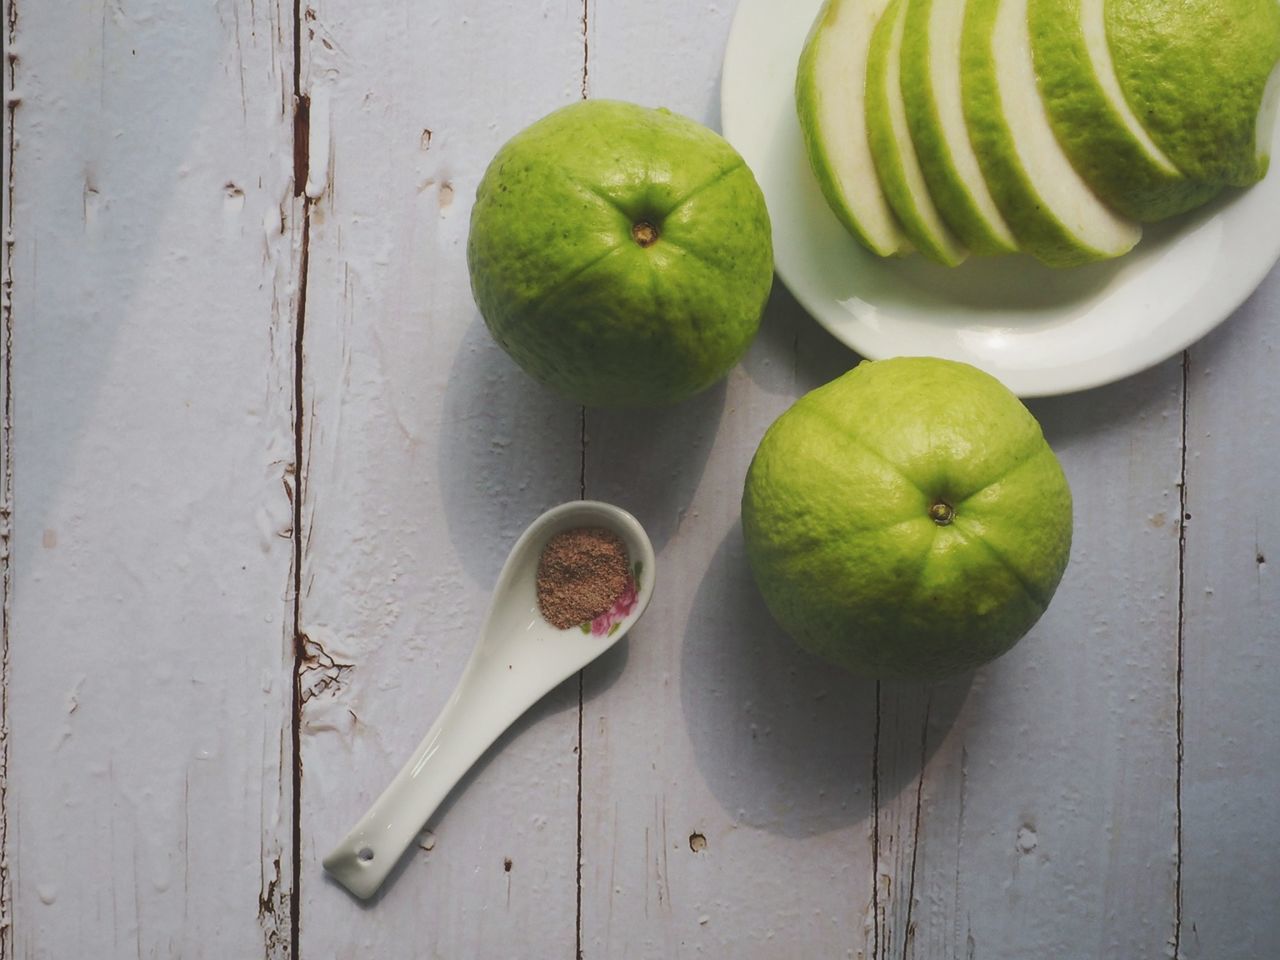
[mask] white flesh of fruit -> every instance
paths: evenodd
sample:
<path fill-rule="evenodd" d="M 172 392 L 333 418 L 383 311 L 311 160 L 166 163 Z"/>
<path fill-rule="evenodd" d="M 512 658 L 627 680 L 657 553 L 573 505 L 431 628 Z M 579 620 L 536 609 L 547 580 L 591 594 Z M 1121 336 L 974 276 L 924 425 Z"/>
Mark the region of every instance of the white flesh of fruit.
<path fill-rule="evenodd" d="M 952 265 L 960 264 L 968 253 L 944 222 L 933 201 L 911 138 L 899 80 L 902 42 L 904 32 L 907 5 L 904 1 L 895 8 L 897 13 L 885 59 L 886 85 L 890 126 L 900 159 L 904 179 L 921 228 L 928 234 L 927 238 L 939 251 L 942 262 Z M 941 0 L 940 5 L 945 5 L 953 0 Z M 917 237 L 917 246 L 924 246 Z"/>
<path fill-rule="evenodd" d="M 907 252 L 911 249 L 880 187 L 868 141 L 865 110 L 865 87 L 866 67 L 872 34 L 890 0 L 833 0 L 839 7 L 838 15 L 822 39 L 814 67 L 816 89 L 823 91 L 817 114 L 818 127 L 827 143 L 827 153 L 838 188 L 846 199 L 847 206 L 877 253 L 883 256 Z"/>
<path fill-rule="evenodd" d="M 1141 235 L 1137 225 L 1113 212 L 1101 202 L 1075 170 L 1057 141 L 1039 93 L 1031 51 L 1026 0 L 1003 0 L 997 14 L 992 45 L 1001 106 L 1018 158 L 1051 216 L 1055 218 L 1085 246 L 1108 256 L 1119 256 L 1133 247 Z"/>
<path fill-rule="evenodd" d="M 929 34 L 930 50 L 930 82 L 941 125 L 956 173 L 962 180 L 993 234 L 1012 250 L 1017 244 L 987 185 L 970 139 L 963 112 L 960 78 L 961 39 L 965 8 L 964 0 L 934 0 L 930 6 Z"/>

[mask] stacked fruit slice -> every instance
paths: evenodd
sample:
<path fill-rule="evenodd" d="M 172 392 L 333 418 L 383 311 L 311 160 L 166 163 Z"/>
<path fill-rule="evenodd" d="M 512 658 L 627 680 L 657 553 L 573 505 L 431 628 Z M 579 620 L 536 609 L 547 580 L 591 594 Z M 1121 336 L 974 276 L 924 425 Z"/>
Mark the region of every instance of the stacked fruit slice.
<path fill-rule="evenodd" d="M 1054 267 L 1122 256 L 1140 240 L 1142 223 L 1163 219 L 1199 206 L 1228 186 L 1243 187 L 1260 180 L 1268 168 L 1258 120 L 1272 113 L 1280 79 L 1267 84 L 1280 57 L 1280 4 L 1272 0 L 861 0 L 825 0 L 806 44 L 797 73 L 797 107 L 808 154 L 824 196 L 843 224 L 871 251 L 885 257 L 917 250 L 942 264 L 957 265 L 969 255 L 1023 251 Z"/>

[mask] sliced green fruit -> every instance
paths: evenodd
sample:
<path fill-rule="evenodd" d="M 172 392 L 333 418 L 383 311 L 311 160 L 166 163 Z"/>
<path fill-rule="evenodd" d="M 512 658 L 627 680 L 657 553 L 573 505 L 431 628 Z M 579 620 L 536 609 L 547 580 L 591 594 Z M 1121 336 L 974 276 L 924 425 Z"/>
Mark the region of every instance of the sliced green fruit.
<path fill-rule="evenodd" d="M 1018 245 L 986 184 L 964 120 L 960 78 L 961 34 L 965 4 L 959 0 L 907 0 L 905 29 L 902 42 L 900 84 L 909 129 L 929 191 L 943 217 L 961 241 L 975 254 L 1013 253 Z"/>
<path fill-rule="evenodd" d="M 1142 235 L 1138 225 L 1108 208 L 1078 174 L 1056 138 L 1038 89 L 1030 46 L 1027 0 L 969 0 L 963 23 L 961 76 L 964 113 L 971 139 L 989 188 L 1022 249 L 1051 266 L 1068 266 L 1122 255 L 1133 247 Z"/>
<path fill-rule="evenodd" d="M 1134 219 L 1151 222 L 1181 213 L 1202 204 L 1220 190 L 1222 181 L 1204 182 L 1186 177 L 1150 136 L 1130 106 L 1118 82 L 1106 36 L 1104 0 L 1028 0 L 1031 46 L 1040 89 L 1054 132 L 1078 172 L 1108 205 Z"/>
<path fill-rule="evenodd" d="M 956 266 L 966 258 L 967 250 L 947 226 L 932 199 L 909 131 L 900 83 L 900 58 L 906 10 L 905 0 L 893 0 L 874 31 L 868 58 L 865 106 L 870 149 L 884 194 L 907 235 L 919 251 L 947 266 Z"/>
<path fill-rule="evenodd" d="M 1266 143 L 1258 144 L 1257 132 L 1260 107 L 1267 81 L 1280 55 L 1280 4 L 1271 0 L 1108 0 L 1105 12 L 1106 33 L 1119 86 L 1153 140 L 1188 177 L 1202 182 L 1246 186 L 1263 178 L 1267 168 Z"/>
<path fill-rule="evenodd" d="M 842 224 L 868 249 L 881 256 L 903 255 L 912 249 L 878 182 L 868 140 L 864 96 L 867 58 L 873 29 L 891 0 L 828 0 L 818 14 L 799 61 L 796 82 L 797 111 L 810 163 L 826 201 Z"/>

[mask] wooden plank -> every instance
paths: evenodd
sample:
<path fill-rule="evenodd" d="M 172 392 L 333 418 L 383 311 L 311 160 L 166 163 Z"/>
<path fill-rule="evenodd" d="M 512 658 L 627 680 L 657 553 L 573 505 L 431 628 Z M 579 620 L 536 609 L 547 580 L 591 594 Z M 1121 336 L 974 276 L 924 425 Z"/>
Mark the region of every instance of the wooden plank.
<path fill-rule="evenodd" d="M 13 507 L 7 587 L 7 848 L 14 957 L 289 956 L 290 818 L 289 725 L 291 509 L 285 483 L 291 469 L 292 323 L 288 293 L 293 267 L 290 215 L 290 12 L 284 3 L 128 4 L 83 0 L 73 3 L 7 5 L 15 35 L 7 66 L 14 74 L 11 305 L 5 317 L 12 423 L 6 439 Z"/>
<path fill-rule="evenodd" d="M 879 821 L 880 887 L 887 903 L 880 942 L 884 957 L 1075 958 L 1167 955 L 1173 936 L 1176 845 L 1176 697 L 1181 367 L 1178 360 L 1099 391 L 1031 403 L 1073 486 L 1076 523 L 1071 565 L 1046 616 L 1013 651 L 973 676 L 928 691 L 885 689 L 879 750 L 883 768 L 924 770 L 922 779 L 901 778 L 907 789 L 882 789 Z"/>
<path fill-rule="evenodd" d="M 1198 960 L 1242 960 L 1273 955 L 1280 940 L 1280 860 L 1271 828 L 1280 818 L 1280 662 L 1280 517 L 1275 508 L 1275 480 L 1280 471 L 1280 389 L 1274 376 L 1280 360 L 1280 270 L 1274 270 L 1261 288 L 1230 321 L 1192 351 L 1189 363 L 1185 521 L 1183 707 L 1181 956 Z"/>
<path fill-rule="evenodd" d="M 770 620 L 746 567 L 738 516 L 742 480 L 759 435 L 795 397 L 840 373 L 855 358 L 819 330 L 780 289 L 775 294 L 760 338 L 725 385 L 668 412 L 631 415 L 592 410 L 588 416 L 587 494 L 621 503 L 645 521 L 660 551 L 654 604 L 617 659 L 587 669 L 583 746 L 583 944 L 586 957 L 768 956 L 869 956 L 873 934 L 871 889 L 875 684 L 843 675 L 799 651 Z"/>
<path fill-rule="evenodd" d="M 587 669 L 583 747 L 584 949 L 586 957 L 767 956 L 868 956 L 873 933 L 871 875 L 875 684 L 848 677 L 801 653 L 770 620 L 746 567 L 737 513 L 742 480 L 759 435 L 794 397 L 842 372 L 853 357 L 821 333 L 780 290 L 765 320 L 766 329 L 726 385 L 663 414 L 589 413 L 587 493 L 617 502 L 638 513 L 660 549 L 654 605 L 626 644 L 624 664 L 606 663 Z"/>
<path fill-rule="evenodd" d="M 341 3 L 324 1 L 307 10 L 304 87 L 310 95 L 312 205 L 306 290 L 303 629 L 301 956 L 568 956 L 573 949 L 576 893 L 578 687 L 571 681 L 534 709 L 436 818 L 420 846 L 389 880 L 374 909 L 365 909 L 321 874 L 320 860 L 385 786 L 446 700 L 476 639 L 493 582 L 515 537 L 542 509 L 580 495 L 580 413 L 527 378 L 492 342 L 471 300 L 465 256 L 470 204 L 486 163 L 504 140 L 546 112 L 581 95 L 583 39 L 577 4 L 475 6 L 456 0 L 424 6 L 411 0 Z"/>
<path fill-rule="evenodd" d="M 871 838 L 875 685 L 842 676 L 799 652 L 770 621 L 746 567 L 737 515 L 744 472 L 762 432 L 796 396 L 847 369 L 856 359 L 817 328 L 779 286 L 756 344 L 725 384 L 670 410 L 635 413 L 588 411 L 586 492 L 630 508 L 647 526 L 659 552 L 655 601 L 616 657 L 588 668 L 584 690 L 582 954 L 589 958 L 671 958 L 696 954 L 741 957 L 866 955 L 871 936 Z M 639 5 L 592 5 L 589 18 L 590 94 L 665 106 L 714 126 L 718 123 L 718 73 L 732 9 L 674 0 Z"/>

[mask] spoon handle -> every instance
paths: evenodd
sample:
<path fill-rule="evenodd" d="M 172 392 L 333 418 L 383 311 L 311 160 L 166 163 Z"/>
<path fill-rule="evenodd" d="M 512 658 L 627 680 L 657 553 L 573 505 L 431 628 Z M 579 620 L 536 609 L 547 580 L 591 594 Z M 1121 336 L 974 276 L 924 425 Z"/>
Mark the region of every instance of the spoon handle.
<path fill-rule="evenodd" d="M 375 893 L 417 834 L 455 785 L 511 723 L 524 713 L 542 694 L 531 693 L 527 684 L 513 683 L 504 667 L 501 671 L 484 660 L 471 661 L 453 694 L 410 758 L 365 815 L 323 861 L 324 869 L 358 898 L 366 899 Z"/>

